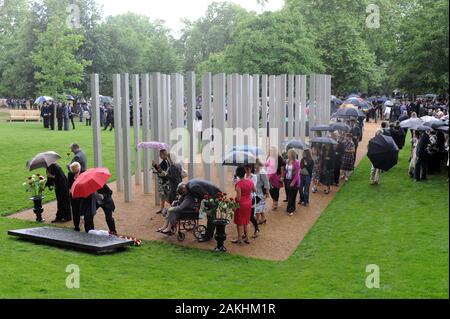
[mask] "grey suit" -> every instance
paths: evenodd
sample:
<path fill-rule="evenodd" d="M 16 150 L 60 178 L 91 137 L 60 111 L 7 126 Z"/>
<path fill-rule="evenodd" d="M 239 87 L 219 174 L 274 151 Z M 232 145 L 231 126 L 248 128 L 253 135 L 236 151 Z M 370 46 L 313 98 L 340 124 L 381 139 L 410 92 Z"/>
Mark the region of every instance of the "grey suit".
<path fill-rule="evenodd" d="M 87 170 L 87 158 L 85 154 L 82 150 L 78 150 L 80 151 L 76 152 L 74 157 L 71 162 L 71 164 L 75 162 L 77 162 L 79 163 L 81 167 L 81 171 L 83 172 Z"/>

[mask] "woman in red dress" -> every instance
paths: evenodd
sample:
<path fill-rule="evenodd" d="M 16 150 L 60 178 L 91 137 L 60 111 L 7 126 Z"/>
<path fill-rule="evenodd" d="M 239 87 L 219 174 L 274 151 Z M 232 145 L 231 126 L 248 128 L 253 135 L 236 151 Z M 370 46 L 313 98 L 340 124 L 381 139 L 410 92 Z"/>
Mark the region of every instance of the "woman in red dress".
<path fill-rule="evenodd" d="M 247 228 L 250 222 L 251 216 L 252 202 L 251 193 L 256 191 L 255 185 L 252 180 L 245 178 L 246 174 L 244 167 L 238 167 L 236 171 L 236 175 L 237 183 L 235 184 L 236 194 L 236 201 L 240 204 L 240 208 L 236 210 L 234 217 L 234 222 L 237 226 L 238 238 L 231 243 L 237 244 L 241 244 L 243 243 L 250 244 L 248 237 L 243 234 L 248 234 Z"/>

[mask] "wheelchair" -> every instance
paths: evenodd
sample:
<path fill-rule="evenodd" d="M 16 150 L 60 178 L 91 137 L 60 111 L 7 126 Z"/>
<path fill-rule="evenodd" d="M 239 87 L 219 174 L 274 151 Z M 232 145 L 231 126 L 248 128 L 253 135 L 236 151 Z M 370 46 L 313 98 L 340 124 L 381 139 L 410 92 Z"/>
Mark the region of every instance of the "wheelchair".
<path fill-rule="evenodd" d="M 199 222 L 201 218 L 199 213 L 184 213 L 183 216 L 177 219 L 177 241 L 182 242 L 185 240 L 187 232 L 192 232 L 194 237 L 199 241 L 206 233 L 206 228 L 203 224 L 201 226 Z"/>

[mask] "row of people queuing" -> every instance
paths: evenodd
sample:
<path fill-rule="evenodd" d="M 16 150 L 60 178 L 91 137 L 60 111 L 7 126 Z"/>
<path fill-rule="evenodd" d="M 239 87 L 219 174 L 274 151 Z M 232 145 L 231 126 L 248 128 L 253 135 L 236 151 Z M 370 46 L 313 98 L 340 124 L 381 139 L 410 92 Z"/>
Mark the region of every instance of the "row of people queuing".
<path fill-rule="evenodd" d="M 249 244 L 249 225 L 253 226 L 254 233 L 252 238 L 258 238 L 262 226 L 267 224 L 266 214 L 269 210 L 268 198 L 272 199 L 272 211 L 278 211 L 281 194 L 281 189 L 285 189 L 287 207 L 286 212 L 289 216 L 294 216 L 298 206 L 308 206 L 310 202 L 310 193 L 318 193 L 319 187 L 323 184 L 325 194 L 330 194 L 332 186 L 338 186 L 343 180 L 348 181 L 351 173 L 354 169 L 358 142 L 361 141 L 362 131 L 355 120 L 347 122 L 353 127 L 350 133 L 333 132 L 332 136 L 336 141 L 338 145 L 326 144 L 313 144 L 311 150 L 304 150 L 300 158 L 294 149 L 289 150 L 286 154 L 280 154 L 276 147 L 272 148 L 265 164 L 258 160 L 255 164 L 240 165 L 236 170 L 233 182 L 236 192 L 236 199 L 241 207 L 234 213 L 234 222 L 237 227 L 238 237 L 232 242 L 236 244 Z M 183 179 L 181 167 L 172 160 L 170 154 L 163 149 L 160 153 L 161 164 L 153 163 L 155 172 L 158 177 L 158 188 L 161 201 L 161 209 L 156 213 L 165 214 L 166 222 L 157 231 L 166 235 L 173 235 L 176 224 L 176 214 L 167 214 L 166 203 L 170 205 L 177 199 L 177 195 L 183 196 L 186 187 L 181 187 L 181 194 L 176 193 L 180 191 L 179 182 Z M 208 227 L 205 235 L 199 242 L 212 240 L 213 231 L 208 220 Z M 179 214 L 179 209 L 172 208 Z M 298 193 L 301 199 L 297 202 Z"/>
<path fill-rule="evenodd" d="M 367 113 L 366 121 L 369 122 L 372 118 L 376 123 L 378 119 L 393 122 L 400 120 L 405 116 L 411 117 L 412 113 L 415 113 L 418 117 L 429 116 L 433 116 L 439 118 L 443 117 L 448 109 L 448 100 L 440 100 L 430 101 L 422 99 L 417 99 L 414 101 L 408 100 L 404 100 L 391 106 L 386 106 L 386 104 L 381 102 L 373 102 L 373 107 Z"/>
<path fill-rule="evenodd" d="M 74 156 L 71 162 L 68 166 L 68 174 L 65 173 L 62 167 L 55 163 L 51 165 L 47 168 L 47 182 L 46 187 L 55 191 L 57 202 L 57 210 L 56 217 L 51 223 L 65 223 L 69 221 L 73 221 L 75 231 L 80 231 L 83 224 L 86 232 L 95 230 L 94 221 L 94 217 L 100 207 L 104 212 L 107 225 L 111 234 L 117 234 L 115 222 L 113 215 L 115 209 L 115 205 L 112 197 L 113 193 L 111 189 L 105 184 L 102 188 L 88 197 L 83 199 L 76 199 L 71 197 L 71 189 L 73 184 L 80 175 L 87 170 L 87 157 L 77 144 L 72 144 L 71 147 Z"/>
<path fill-rule="evenodd" d="M 449 134 L 438 130 L 434 130 L 430 128 L 430 130 L 422 131 L 411 130 L 411 151 L 409 159 L 408 175 L 417 182 L 427 180 L 427 175 L 432 175 L 441 173 L 443 167 L 446 166 L 448 172 L 449 160 L 448 150 Z M 408 130 L 401 127 L 399 120 L 394 123 L 382 122 L 381 127 L 376 133 L 376 135 L 381 134 L 391 137 L 401 151 L 405 147 Z M 372 167 L 370 181 L 371 185 L 379 185 L 382 170 Z M 413 111 L 410 118 L 417 118 L 417 114 Z M 406 119 L 410 117 L 405 114 Z"/>

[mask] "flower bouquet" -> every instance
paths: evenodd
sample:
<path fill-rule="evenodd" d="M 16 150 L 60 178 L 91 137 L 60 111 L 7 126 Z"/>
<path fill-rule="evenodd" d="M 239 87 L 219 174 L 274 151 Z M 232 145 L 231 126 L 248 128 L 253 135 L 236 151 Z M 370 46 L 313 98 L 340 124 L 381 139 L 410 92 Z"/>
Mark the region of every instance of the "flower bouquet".
<path fill-rule="evenodd" d="M 235 211 L 239 208 L 239 204 L 233 198 L 229 198 L 226 193 L 219 193 L 215 196 L 206 195 L 201 203 L 200 211 L 207 214 L 211 218 L 215 220 L 228 220 L 233 218 Z"/>
<path fill-rule="evenodd" d="M 212 219 L 215 229 L 215 238 L 217 242 L 217 246 L 215 249 L 216 252 L 226 252 L 227 250 L 224 244 L 227 237 L 225 230 L 226 226 L 230 223 L 230 219 L 232 219 L 236 210 L 240 207 L 238 203 L 233 198 L 229 198 L 226 193 L 219 193 L 215 196 L 206 195 L 202 201 L 200 208 L 200 213 L 208 214 L 208 219 Z"/>
<path fill-rule="evenodd" d="M 42 198 L 43 193 L 45 189 L 46 181 L 45 177 L 39 174 L 29 176 L 27 182 L 23 183 L 23 185 L 25 188 L 26 192 L 30 192 L 32 194 L 32 198 Z"/>
<path fill-rule="evenodd" d="M 45 177 L 39 174 L 29 176 L 27 182 L 23 183 L 23 185 L 25 188 L 26 192 L 30 192 L 32 195 L 31 199 L 34 204 L 34 212 L 36 215 L 36 222 L 45 222 L 42 218 L 42 214 L 44 210 L 42 206 L 42 200 L 44 199 L 43 194 L 45 189 L 46 181 Z"/>

